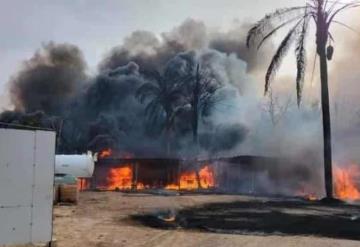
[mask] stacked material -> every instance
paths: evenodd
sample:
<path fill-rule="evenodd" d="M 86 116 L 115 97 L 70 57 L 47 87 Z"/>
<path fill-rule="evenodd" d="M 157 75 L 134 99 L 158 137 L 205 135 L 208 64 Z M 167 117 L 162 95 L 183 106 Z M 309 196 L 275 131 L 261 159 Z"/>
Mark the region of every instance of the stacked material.
<path fill-rule="evenodd" d="M 62 176 L 56 176 L 55 181 L 55 193 L 54 199 L 56 203 L 68 203 L 77 204 L 79 196 L 79 191 L 77 185 L 77 181 L 76 177 L 69 175 L 66 175 Z"/>
<path fill-rule="evenodd" d="M 60 184 L 59 196 L 60 202 L 65 203 L 72 203 L 77 204 L 79 195 L 79 192 L 76 184 L 62 184 L 61 186 Z"/>

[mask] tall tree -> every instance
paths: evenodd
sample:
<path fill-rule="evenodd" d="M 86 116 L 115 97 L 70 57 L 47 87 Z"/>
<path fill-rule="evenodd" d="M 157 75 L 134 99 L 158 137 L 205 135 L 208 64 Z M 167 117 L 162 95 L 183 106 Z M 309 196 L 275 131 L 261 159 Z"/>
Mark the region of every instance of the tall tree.
<path fill-rule="evenodd" d="M 200 63 L 189 64 L 189 69 L 182 79 L 184 87 L 183 94 L 186 103 L 190 105 L 191 115 L 191 124 L 192 128 L 193 140 L 194 144 L 198 145 L 198 137 L 199 121 L 200 117 L 209 115 L 212 108 L 216 103 L 222 99 L 221 94 L 217 94 L 218 90 L 222 88 L 222 85 L 216 78 L 209 69 L 201 68 Z"/>
<path fill-rule="evenodd" d="M 161 130 L 165 133 L 167 154 L 170 155 L 170 136 L 177 110 L 175 105 L 176 101 L 180 94 L 180 90 L 179 83 L 170 80 L 169 76 L 166 75 L 166 73 L 163 75 L 158 72 L 153 72 L 148 75 L 150 80 L 141 85 L 136 92 L 136 96 L 141 103 L 146 103 L 145 112 L 147 118 L 149 123 L 153 127 L 160 122 Z"/>
<path fill-rule="evenodd" d="M 306 0 L 306 4 L 303 6 L 279 9 L 274 12 L 267 15 L 259 21 L 249 30 L 247 38 L 247 46 L 256 45 L 258 49 L 271 37 L 275 35 L 282 28 L 290 26 L 289 30 L 279 46 L 271 62 L 266 74 L 265 81 L 265 93 L 268 92 L 271 81 L 282 62 L 283 58 L 287 53 L 291 45 L 295 42 L 295 50 L 297 70 L 296 81 L 297 102 L 300 106 L 306 66 L 306 50 L 305 41 L 310 28 L 309 26 L 312 21 L 315 25 L 316 33 L 316 48 L 317 54 L 320 58 L 321 98 L 323 125 L 324 157 L 324 171 L 326 198 L 333 198 L 332 160 L 331 139 L 330 106 L 329 101 L 328 78 L 328 72 L 327 61 L 332 59 L 333 51 L 331 44 L 333 37 L 330 31 L 331 24 L 338 24 L 344 27 L 351 29 L 349 26 L 335 19 L 341 12 L 360 6 L 360 1 L 345 2 L 340 0 Z"/>
<path fill-rule="evenodd" d="M 179 109 L 183 109 L 189 107 L 191 118 L 191 125 L 194 147 L 195 145 L 195 152 L 198 152 L 198 146 L 199 142 L 198 137 L 199 121 L 200 117 L 209 115 L 212 108 L 217 101 L 221 100 L 221 95 L 218 95 L 217 92 L 222 86 L 220 82 L 216 78 L 216 76 L 212 74 L 211 70 L 205 68 L 201 68 L 200 63 L 195 61 L 197 59 L 190 59 L 186 61 L 187 65 L 185 70 L 179 71 L 178 75 L 182 85 L 182 94 L 183 102 Z M 199 168 L 200 167 L 196 166 L 196 177 L 199 188 L 203 188 L 200 181 Z"/>

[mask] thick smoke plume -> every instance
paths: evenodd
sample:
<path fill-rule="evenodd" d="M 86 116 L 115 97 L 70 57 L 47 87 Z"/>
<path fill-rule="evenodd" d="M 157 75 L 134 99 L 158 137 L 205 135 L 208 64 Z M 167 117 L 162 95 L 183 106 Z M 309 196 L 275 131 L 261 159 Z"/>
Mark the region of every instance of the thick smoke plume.
<path fill-rule="evenodd" d="M 159 37 L 148 31 L 136 31 L 124 40 L 123 44 L 114 48 L 99 65 L 99 73 L 93 77 L 86 75 L 87 67 L 80 49 L 70 44 L 46 44 L 34 54 L 32 58 L 24 62 L 22 69 L 12 77 L 9 83 L 11 100 L 15 107 L 15 112 L 4 112 L 1 116 L 1 121 L 19 124 L 55 128 L 58 133 L 58 152 L 83 152 L 89 149 L 97 151 L 106 147 L 111 147 L 139 155 L 164 156 L 166 152 L 164 147 L 166 140 L 160 122 L 149 125 L 145 112 L 147 101 L 143 105 L 136 97 L 136 92 L 140 86 L 152 80 L 150 75 L 154 72 L 167 73 L 175 76 L 183 74 L 187 67 L 200 64 L 220 86 L 219 96 L 221 104 L 235 100 L 250 87 L 246 85 L 249 78 L 247 71 L 255 70 L 256 53 L 246 51 L 243 36 L 235 37 L 241 28 L 246 32 L 246 27 L 237 27 L 225 34 L 210 32 L 203 22 L 188 19 L 181 25 Z M 216 153 L 233 149 L 246 138 L 248 127 L 240 121 L 225 122 L 215 113 L 223 110 L 216 104 L 199 119 L 199 139 L 202 152 L 212 151 Z M 191 125 L 191 115 L 184 96 L 182 110 L 176 118 L 171 143 L 172 155 L 185 156 L 191 154 L 187 150 L 192 150 Z M 247 62 L 252 65 L 247 69 Z"/>
<path fill-rule="evenodd" d="M 3 112 L 0 117 L 1 122 L 51 128 L 58 131 L 58 152 L 65 153 L 83 152 L 89 150 L 97 151 L 109 147 L 139 156 L 163 157 L 169 155 L 173 157 L 190 157 L 194 149 L 203 156 L 263 155 L 284 157 L 298 161 L 313 171 L 314 177 L 321 177 L 322 151 L 322 132 L 318 80 L 317 76 L 310 84 L 310 79 L 305 83 L 303 104 L 299 110 L 294 101 L 294 78 L 282 75 L 274 83 L 270 95 L 263 97 L 263 78 L 266 68 L 275 48 L 271 43 L 258 51 L 246 49 L 245 38 L 249 25 L 235 24 L 230 30 L 223 32 L 211 30 L 202 22 L 189 19 L 179 26 L 159 36 L 147 31 L 136 31 L 124 40 L 123 44 L 113 48 L 98 65 L 98 73 L 94 76 L 87 75 L 85 62 L 80 49 L 72 45 L 51 43 L 45 45 L 30 59 L 24 62 L 22 69 L 10 79 L 9 85 L 11 101 L 16 110 Z M 194 64 L 199 64 L 219 87 L 215 94 L 218 99 L 199 120 L 199 141 L 200 151 L 194 148 L 191 127 L 191 103 L 184 94 L 176 102 L 176 113 L 171 130 L 167 134 L 164 130 L 165 114 L 159 114 L 158 121 L 149 124 L 147 105 L 150 101 L 140 102 L 137 96 L 138 89 L 143 85 L 154 82 L 153 74 L 171 75 L 173 79 L 166 81 L 171 86 L 176 87 L 178 75 L 182 75 Z M 335 64 L 330 67 L 332 112 L 334 127 L 334 155 L 337 160 L 352 159 L 360 159 L 356 151 L 360 143 L 354 137 L 360 123 L 358 86 L 359 70 L 357 66 L 360 62 L 358 56 L 352 55 L 356 52 L 360 54 L 359 38 L 355 36 L 348 36 L 350 41 L 347 47 L 335 47 Z M 308 178 L 313 182 L 313 187 L 320 188 L 321 180 Z M 352 147 L 345 150 L 341 146 Z"/>
<path fill-rule="evenodd" d="M 85 73 L 86 65 L 81 50 L 75 46 L 67 44 L 56 45 L 52 42 L 43 46 L 40 50 L 36 52 L 32 58 L 24 62 L 23 67 L 20 72 L 10 80 L 10 93 L 11 101 L 14 105 L 16 110 L 26 112 L 43 111 L 47 114 L 52 115 L 60 114 L 69 103 L 76 95 L 86 77 Z"/>

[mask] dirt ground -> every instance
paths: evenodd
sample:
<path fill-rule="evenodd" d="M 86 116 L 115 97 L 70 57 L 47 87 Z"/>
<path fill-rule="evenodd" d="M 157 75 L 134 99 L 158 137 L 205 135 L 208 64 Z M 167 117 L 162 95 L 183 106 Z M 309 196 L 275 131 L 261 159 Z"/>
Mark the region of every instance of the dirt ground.
<path fill-rule="evenodd" d="M 56 206 L 54 210 L 54 236 L 58 247 L 107 247 L 134 246 L 151 247 L 155 246 L 166 247 L 170 246 L 177 247 L 187 247 L 194 246 L 199 247 L 236 246 L 251 247 L 255 246 L 278 247 L 313 246 L 320 247 L 324 246 L 359 247 L 360 241 L 349 240 L 342 238 L 332 238 L 307 235 L 273 233 L 261 234 L 257 233 L 233 234 L 212 233 L 195 229 L 189 230 L 179 229 L 165 230 L 147 227 L 131 219 L 130 215 L 146 214 L 169 209 L 179 211 L 194 207 L 201 207 L 205 204 L 214 203 L 249 202 L 255 198 L 243 196 L 219 195 L 199 195 L 165 196 L 141 194 L 131 194 L 115 192 L 82 192 L 77 206 Z M 303 213 L 298 209 L 290 209 L 296 214 Z M 312 212 L 320 209 L 312 207 Z M 358 213 L 357 209 L 349 215 Z M 347 208 L 342 216 L 346 217 Z"/>

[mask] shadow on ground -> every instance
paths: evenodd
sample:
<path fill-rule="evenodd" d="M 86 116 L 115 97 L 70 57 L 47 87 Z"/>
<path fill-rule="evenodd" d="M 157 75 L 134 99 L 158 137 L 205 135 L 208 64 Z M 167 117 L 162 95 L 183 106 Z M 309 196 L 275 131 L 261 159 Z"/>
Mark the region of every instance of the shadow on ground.
<path fill-rule="evenodd" d="M 208 204 L 201 207 L 185 209 L 175 213 L 175 220 L 172 211 L 157 212 L 152 214 L 133 216 L 133 219 L 147 226 L 166 229 L 174 229 L 179 228 L 195 230 L 204 230 L 218 233 L 241 234 L 282 235 L 311 235 L 323 237 L 360 240 L 360 206 L 356 205 L 342 204 L 334 204 L 330 205 L 319 202 L 310 202 L 298 200 L 286 201 L 275 200 L 267 201 L 252 200 L 246 201 L 227 203 L 220 203 Z"/>

